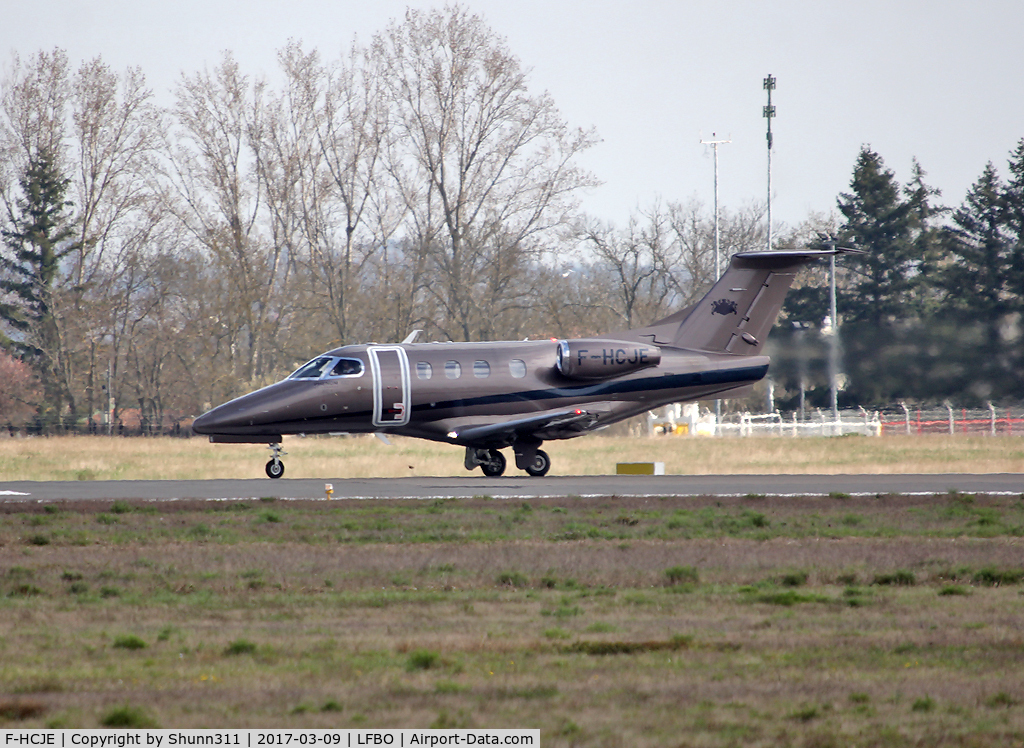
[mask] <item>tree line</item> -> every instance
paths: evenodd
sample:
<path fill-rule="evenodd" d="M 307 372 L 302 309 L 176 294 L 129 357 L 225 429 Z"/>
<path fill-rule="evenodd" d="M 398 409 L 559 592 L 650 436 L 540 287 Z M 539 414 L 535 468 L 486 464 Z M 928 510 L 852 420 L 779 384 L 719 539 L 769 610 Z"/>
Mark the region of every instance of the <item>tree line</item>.
<path fill-rule="evenodd" d="M 574 336 L 645 321 L 692 297 L 709 280 L 710 218 L 698 202 L 664 204 L 640 211 L 625 230 L 617 230 L 580 214 L 577 195 L 598 181 L 578 165 L 578 156 L 598 141 L 595 132 L 569 127 L 548 94 L 530 92 L 526 73 L 503 39 L 463 7 L 408 12 L 363 45 L 355 44 L 333 61 L 293 41 L 279 51 L 277 83 L 246 75 L 228 52 L 214 69 L 181 74 L 171 107 L 158 106 L 141 70 L 113 71 L 99 58 L 74 68 L 60 48 L 15 60 L 0 84 L 0 196 L 3 230 L 0 258 L 0 337 L 9 374 L 0 385 L 0 420 L 47 430 L 103 424 L 109 403 L 115 425 L 131 412 L 144 429 L 185 417 L 281 376 L 324 349 L 353 342 L 402 340 L 413 328 L 436 340 L 520 339 L 529 336 Z M 752 206 L 724 218 L 738 248 L 758 242 L 762 211 Z"/>
<path fill-rule="evenodd" d="M 892 405 L 901 400 L 936 404 L 949 399 L 965 407 L 1019 403 L 1024 397 L 1024 345 L 1024 138 L 1008 156 L 1007 177 L 990 161 L 957 208 L 938 204 L 939 193 L 927 184 L 924 170 L 915 160 L 909 182 L 901 184 L 878 153 L 864 145 L 855 162 L 849 191 L 838 196 L 837 241 L 864 252 L 843 259 L 837 272 L 837 304 L 840 314 L 839 340 L 843 367 L 841 405 L 866 407 Z M 828 405 L 827 349 L 830 342 L 821 333 L 819 322 L 829 314 L 828 276 L 819 268 L 808 272 L 805 285 L 790 295 L 775 340 L 778 376 L 787 390 L 781 405 L 791 407 L 802 377 L 812 405 Z"/>
<path fill-rule="evenodd" d="M 280 378 L 323 349 L 349 343 L 399 341 L 416 328 L 430 341 L 584 336 L 646 323 L 700 297 L 714 280 L 714 216 L 697 200 L 658 203 L 635 210 L 626 227 L 615 227 L 580 212 L 578 194 L 599 182 L 579 165 L 579 156 L 598 141 L 596 132 L 569 127 L 548 94 L 530 92 L 527 73 L 505 43 L 481 18 L 457 6 L 431 11 L 409 10 L 363 45 L 354 43 L 335 60 L 293 41 L 280 51 L 275 81 L 249 76 L 227 52 L 213 69 L 181 74 L 171 106 L 159 106 L 140 69 L 113 71 L 99 57 L 74 67 L 60 48 L 15 58 L 0 84 L 0 422 L 46 431 L 133 422 L 144 431 L 167 427 L 226 399 Z M 864 367 L 909 362 L 906 346 L 916 346 L 921 364 L 954 349 L 968 362 L 967 347 L 943 343 L 946 328 L 998 353 L 980 381 L 996 381 L 1017 359 L 1004 343 L 1019 334 L 1021 149 L 1013 157 L 1009 183 L 989 169 L 959 210 L 940 209 L 919 167 L 910 183 L 902 186 L 867 147 L 855 166 L 851 192 L 838 198 L 841 216 L 813 216 L 795 229 L 775 232 L 778 247 L 807 246 L 820 231 L 835 231 L 869 253 L 846 264 L 840 278 L 843 341 L 848 357 L 846 398 L 941 397 L 944 387 L 975 387 L 977 397 L 1020 397 L 1005 382 L 987 391 L 948 375 L 916 373 L 888 377 Z M 814 340 L 823 315 L 821 269 L 813 269 L 792 295 L 778 327 L 783 344 L 801 322 Z M 765 206 L 753 202 L 719 216 L 725 254 L 765 246 Z M 778 377 L 784 395 L 793 391 L 793 370 L 816 372 L 814 344 L 805 366 L 780 345 Z"/>

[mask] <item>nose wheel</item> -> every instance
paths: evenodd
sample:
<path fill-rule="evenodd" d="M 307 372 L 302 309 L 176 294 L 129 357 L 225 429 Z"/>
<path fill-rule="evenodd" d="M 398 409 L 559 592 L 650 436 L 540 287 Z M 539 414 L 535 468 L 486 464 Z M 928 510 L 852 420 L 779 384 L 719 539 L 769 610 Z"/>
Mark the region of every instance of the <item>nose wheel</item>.
<path fill-rule="evenodd" d="M 272 457 L 268 462 L 265 469 L 268 477 L 272 479 L 278 479 L 282 477 L 285 471 L 285 467 L 283 462 L 280 457 L 287 454 L 278 443 L 273 443 L 268 446 L 272 453 Z"/>

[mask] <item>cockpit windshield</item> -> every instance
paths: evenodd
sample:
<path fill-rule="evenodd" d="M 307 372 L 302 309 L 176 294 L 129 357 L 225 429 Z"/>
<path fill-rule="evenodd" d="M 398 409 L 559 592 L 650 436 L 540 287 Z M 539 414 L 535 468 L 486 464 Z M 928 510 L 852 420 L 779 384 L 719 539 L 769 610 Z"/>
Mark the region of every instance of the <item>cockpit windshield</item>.
<path fill-rule="evenodd" d="M 289 378 L 294 379 L 317 379 L 327 370 L 334 359 L 327 357 L 319 357 L 307 363 L 294 372 Z"/>
<path fill-rule="evenodd" d="M 360 376 L 363 372 L 363 365 L 362 361 L 357 359 L 340 358 L 330 372 L 329 376 L 335 377 L 344 376 Z"/>
<path fill-rule="evenodd" d="M 361 376 L 364 371 L 364 363 L 358 359 L 323 356 L 312 360 L 301 367 L 288 377 L 291 379 L 313 379 L 343 377 L 354 377 Z"/>

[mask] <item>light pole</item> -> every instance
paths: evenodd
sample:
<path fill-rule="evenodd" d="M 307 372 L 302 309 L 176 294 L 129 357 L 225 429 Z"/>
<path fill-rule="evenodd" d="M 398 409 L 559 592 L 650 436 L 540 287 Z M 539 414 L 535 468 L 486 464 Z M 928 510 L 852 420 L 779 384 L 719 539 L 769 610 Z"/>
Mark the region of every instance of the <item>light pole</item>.
<path fill-rule="evenodd" d="M 776 87 L 776 78 L 769 74 L 763 81 L 763 88 L 767 91 L 768 101 L 767 105 L 763 107 L 763 115 L 767 120 L 767 242 L 767 250 L 772 250 L 772 214 L 771 210 L 772 192 L 772 180 L 771 157 L 773 142 L 773 137 L 771 129 L 771 121 L 776 115 L 776 107 L 771 104 L 771 93 Z"/>
<path fill-rule="evenodd" d="M 731 140 L 715 140 L 715 133 L 712 133 L 712 140 L 706 141 L 701 138 L 700 143 L 704 145 L 712 145 L 714 152 L 714 226 L 715 248 L 715 282 L 721 277 L 720 247 L 719 214 L 719 197 L 718 178 L 719 174 L 718 155 L 718 145 L 731 143 Z"/>
<path fill-rule="evenodd" d="M 839 343 L 838 336 L 837 303 L 836 286 L 835 257 L 837 241 L 834 236 L 822 237 L 822 244 L 830 250 L 829 264 L 830 292 L 830 315 L 828 319 L 830 330 L 829 363 L 830 395 L 833 424 L 838 421 L 838 374 L 839 358 L 838 347 Z"/>
<path fill-rule="evenodd" d="M 700 143 L 706 145 L 711 145 L 714 150 L 714 230 L 715 252 L 715 283 L 721 278 L 719 215 L 718 162 L 718 147 L 722 144 L 730 143 L 731 140 L 720 140 L 714 139 L 716 134 L 712 133 L 712 140 L 706 141 L 701 138 Z M 721 420 L 721 399 L 716 399 L 715 403 L 716 421 L 716 432 L 719 428 Z"/>

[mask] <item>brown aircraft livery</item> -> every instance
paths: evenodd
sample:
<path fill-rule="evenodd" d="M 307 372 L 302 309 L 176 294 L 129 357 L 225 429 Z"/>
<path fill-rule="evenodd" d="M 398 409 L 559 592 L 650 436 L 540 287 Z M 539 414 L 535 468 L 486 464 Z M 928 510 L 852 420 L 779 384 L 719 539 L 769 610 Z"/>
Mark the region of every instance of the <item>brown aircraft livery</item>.
<path fill-rule="evenodd" d="M 670 403 L 733 397 L 766 375 L 770 361 L 762 349 L 797 270 L 805 263 L 837 253 L 831 250 L 744 252 L 734 255 L 727 271 L 701 301 L 645 327 L 588 339 L 471 343 L 414 343 L 350 345 L 331 350 L 304 365 L 286 379 L 216 407 L 195 420 L 193 430 L 215 442 L 269 443 L 273 455 L 265 470 L 272 479 L 284 475 L 280 445 L 283 435 L 376 433 L 410 436 L 466 447 L 465 466 L 469 471 L 479 465 L 487 476 L 501 476 L 507 464 L 501 449 L 512 448 L 517 467 L 536 477 L 547 474 L 552 461 L 540 447 L 545 440 L 571 438 Z"/>

